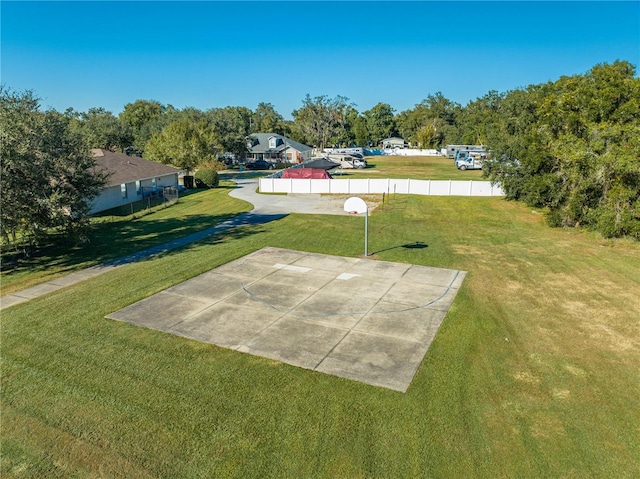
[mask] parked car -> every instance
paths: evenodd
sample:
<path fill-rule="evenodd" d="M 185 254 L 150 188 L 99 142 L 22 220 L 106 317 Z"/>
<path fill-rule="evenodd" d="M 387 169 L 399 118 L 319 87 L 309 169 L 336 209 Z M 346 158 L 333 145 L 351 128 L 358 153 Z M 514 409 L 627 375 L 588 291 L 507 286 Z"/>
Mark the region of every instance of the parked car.
<path fill-rule="evenodd" d="M 249 162 L 246 163 L 245 166 L 247 169 L 256 170 L 274 169 L 275 166 L 274 163 L 264 160 L 259 159 Z"/>

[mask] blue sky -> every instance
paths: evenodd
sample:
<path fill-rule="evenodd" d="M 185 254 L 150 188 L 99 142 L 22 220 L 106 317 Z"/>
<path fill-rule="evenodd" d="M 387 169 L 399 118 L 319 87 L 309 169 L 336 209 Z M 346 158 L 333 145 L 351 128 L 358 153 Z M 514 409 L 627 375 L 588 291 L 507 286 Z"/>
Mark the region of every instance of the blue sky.
<path fill-rule="evenodd" d="M 34 90 L 45 108 L 85 110 L 101 106 L 117 115 L 125 105 L 138 99 L 155 100 L 181 108 L 191 106 L 204 110 L 215 107 L 242 106 L 254 109 L 259 102 L 271 103 L 287 119 L 307 95 L 346 96 L 362 112 L 381 102 L 388 103 L 398 112 L 409 109 L 436 91 L 463 106 L 492 90 L 505 91 L 588 71 L 595 64 L 625 59 L 638 67 L 640 60 L 640 2 L 550 2 L 417 1 L 401 2 L 297 2 L 244 1 L 226 2 L 1 2 L 1 82 L 14 90 Z"/>

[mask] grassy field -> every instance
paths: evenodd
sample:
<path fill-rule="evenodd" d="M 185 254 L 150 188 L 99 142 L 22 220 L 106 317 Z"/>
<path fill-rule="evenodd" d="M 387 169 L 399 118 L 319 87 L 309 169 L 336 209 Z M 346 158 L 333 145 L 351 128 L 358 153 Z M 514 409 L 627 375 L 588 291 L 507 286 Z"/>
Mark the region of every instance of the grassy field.
<path fill-rule="evenodd" d="M 399 178 L 445 180 L 478 180 L 482 179 L 482 170 L 474 170 L 461 171 L 456 168 L 452 159 L 442 157 L 412 156 L 373 156 L 366 158 L 368 168 L 360 170 L 340 170 L 346 177 L 353 178 Z M 332 176 L 339 178 L 343 175 L 332 170 Z"/>
<path fill-rule="evenodd" d="M 640 246 L 637 242 L 604 240 L 584 231 L 547 228 L 539 212 L 498 198 L 454 198 L 398 196 L 370 216 L 370 250 L 378 259 L 467 270 L 466 280 L 406 394 L 394 392 L 110 320 L 103 316 L 202 272 L 268 245 L 351 257 L 361 254 L 363 217 L 291 215 L 274 223 L 230 231 L 226 234 L 104 275 L 2 312 L 2 410 L 1 477 L 181 477 L 346 477 L 417 477 L 458 478 L 570 477 L 635 478 L 640 474 L 640 327 Z M 167 218 L 157 217 L 159 231 Z M 410 248 L 418 241 L 427 247 Z"/>
<path fill-rule="evenodd" d="M 217 189 L 197 191 L 180 198 L 179 202 L 167 208 L 159 208 L 149 214 L 139 213 L 133 216 L 102 216 L 93 219 L 93 231 L 89 242 L 73 248 L 60 242 L 43 245 L 37 253 L 28 258 L 12 262 L 9 254 L 3 255 L 3 267 L 0 276 L 3 295 L 52 279 L 79 269 L 91 266 L 180 237 L 211 227 L 241 212 L 250 211 L 253 207 L 248 203 L 231 197 L 227 194 L 233 186 L 228 182 Z"/>
<path fill-rule="evenodd" d="M 399 178 L 443 180 L 478 180 L 482 179 L 482 170 L 461 171 L 456 168 L 453 160 L 445 157 L 423 156 L 371 156 L 366 158 L 368 166 L 366 169 L 334 169 L 329 171 L 334 178 L 346 177 L 351 178 Z M 236 170 L 224 170 L 220 173 L 222 178 L 247 177 L 257 177 L 269 175 L 273 172 L 262 171 L 258 172 L 254 171 L 241 173 Z"/>

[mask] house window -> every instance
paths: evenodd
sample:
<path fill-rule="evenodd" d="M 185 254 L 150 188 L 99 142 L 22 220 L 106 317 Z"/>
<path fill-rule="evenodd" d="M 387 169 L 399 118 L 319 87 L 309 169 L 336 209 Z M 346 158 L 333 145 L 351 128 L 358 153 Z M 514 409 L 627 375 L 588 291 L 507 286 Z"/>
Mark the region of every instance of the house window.
<path fill-rule="evenodd" d="M 123 183 L 120 185 L 121 189 L 121 196 L 123 199 L 127 198 L 127 187 L 126 183 Z"/>
<path fill-rule="evenodd" d="M 157 189 L 157 182 L 156 178 L 153 178 L 152 181 L 152 185 L 153 191 L 156 191 Z"/>
<path fill-rule="evenodd" d="M 140 180 L 136 180 L 135 184 L 136 186 L 136 195 L 139 196 L 143 193 L 142 192 L 141 181 Z"/>

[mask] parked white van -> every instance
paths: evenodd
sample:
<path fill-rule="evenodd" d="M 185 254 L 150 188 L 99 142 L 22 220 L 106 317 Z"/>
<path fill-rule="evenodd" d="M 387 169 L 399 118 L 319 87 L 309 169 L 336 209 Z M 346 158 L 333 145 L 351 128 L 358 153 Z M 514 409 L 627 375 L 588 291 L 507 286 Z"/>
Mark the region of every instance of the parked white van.
<path fill-rule="evenodd" d="M 366 161 L 357 155 L 345 154 L 329 154 L 327 158 L 340 164 L 340 167 L 344 169 L 353 168 L 359 169 L 366 168 L 367 164 Z"/>

